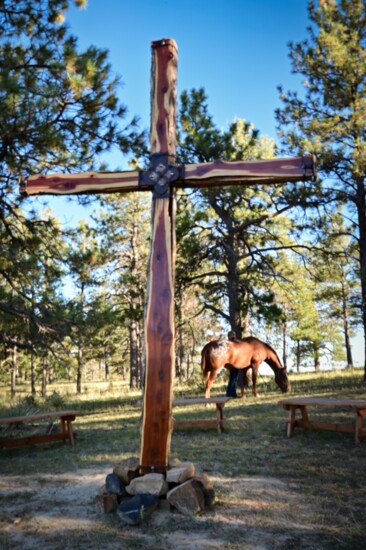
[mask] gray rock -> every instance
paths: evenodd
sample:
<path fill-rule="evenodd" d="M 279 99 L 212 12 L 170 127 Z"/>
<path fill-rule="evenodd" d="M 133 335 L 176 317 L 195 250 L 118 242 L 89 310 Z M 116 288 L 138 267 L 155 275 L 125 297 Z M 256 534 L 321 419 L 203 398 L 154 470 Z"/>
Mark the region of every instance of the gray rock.
<path fill-rule="evenodd" d="M 166 494 L 168 489 L 167 483 L 163 474 L 155 473 L 152 473 L 133 479 L 130 484 L 126 487 L 126 491 L 131 495 L 144 494 L 148 494 L 160 496 Z"/>
<path fill-rule="evenodd" d="M 115 494 L 103 493 L 105 494 L 100 494 L 95 497 L 95 501 L 97 506 L 97 508 L 100 512 L 107 513 L 115 512 L 117 508 L 118 504 L 117 495 Z"/>
<path fill-rule="evenodd" d="M 120 496 L 126 493 L 125 487 L 124 485 L 116 474 L 112 473 L 106 476 L 105 487 L 105 491 L 108 493 L 115 494 Z"/>
<path fill-rule="evenodd" d="M 200 484 L 201 484 L 203 491 L 205 502 L 205 507 L 209 507 L 213 505 L 215 498 L 215 492 L 213 486 L 213 485 L 210 479 L 207 475 L 203 473 L 204 474 L 194 475 L 193 480 Z"/>
<path fill-rule="evenodd" d="M 122 461 L 113 468 L 113 473 L 117 475 L 125 486 L 129 484 L 131 480 L 138 476 L 139 466 L 139 458 L 129 458 Z"/>
<path fill-rule="evenodd" d="M 170 504 L 180 512 L 185 515 L 189 515 L 196 514 L 203 510 L 205 505 L 205 501 L 202 484 L 192 479 L 191 479 L 174 488 L 167 493 L 167 499 Z"/>
<path fill-rule="evenodd" d="M 168 469 L 173 468 L 181 465 L 183 463 L 177 458 L 172 458 L 169 460 Z"/>
<path fill-rule="evenodd" d="M 122 522 L 131 525 L 138 525 L 142 520 L 148 516 L 157 508 L 159 501 L 158 495 L 140 494 L 122 501 L 119 505 L 116 512 Z"/>
<path fill-rule="evenodd" d="M 195 475 L 195 467 L 192 463 L 188 462 L 184 462 L 168 470 L 166 477 L 168 483 L 183 483 Z"/>

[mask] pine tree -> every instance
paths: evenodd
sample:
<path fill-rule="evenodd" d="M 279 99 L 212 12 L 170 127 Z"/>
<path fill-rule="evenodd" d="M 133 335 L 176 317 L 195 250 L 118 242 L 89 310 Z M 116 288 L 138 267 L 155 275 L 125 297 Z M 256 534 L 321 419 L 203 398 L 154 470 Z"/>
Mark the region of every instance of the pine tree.
<path fill-rule="evenodd" d="M 186 266 L 188 259 L 192 258 L 191 270 L 186 268 L 186 279 L 202 283 L 200 296 L 205 308 L 215 314 L 240 337 L 249 331 L 249 312 L 274 319 L 279 313 L 279 309 L 273 302 L 272 282 L 276 275 L 276 265 L 279 251 L 294 244 L 290 242 L 291 222 L 285 215 L 295 203 L 288 199 L 288 190 L 280 185 L 258 185 L 254 186 L 233 186 L 196 191 L 186 195 L 186 200 L 190 202 L 191 230 L 192 240 L 184 240 L 185 250 L 182 255 Z M 222 132 L 217 129 L 209 112 L 205 93 L 202 89 L 182 93 L 179 126 L 180 134 L 179 151 L 180 159 L 184 162 L 205 162 L 218 158 L 227 160 L 273 158 L 275 151 L 274 141 L 259 134 L 252 124 L 240 119 L 233 122 L 227 131 Z M 178 241 L 178 250 L 182 247 L 179 236 Z M 194 196 L 196 204 L 192 206 Z"/>
<path fill-rule="evenodd" d="M 20 197 L 18 181 L 32 174 L 53 171 L 72 171 L 97 168 L 96 161 L 100 153 L 115 147 L 126 153 L 140 143 L 135 120 L 125 126 L 126 107 L 118 100 L 118 78 L 114 78 L 108 59 L 108 52 L 92 46 L 83 51 L 79 49 L 76 38 L 71 34 L 67 25 L 65 15 L 70 2 L 63 0 L 0 0 L 0 246 L 1 254 L 0 289 L 11 286 L 12 294 L 0 292 L 0 315 L 14 317 L 35 325 L 35 330 L 43 328 L 45 322 L 39 309 L 32 311 L 30 296 L 23 293 L 15 280 L 19 267 L 19 258 L 31 255 L 42 259 L 41 247 L 45 248 L 52 241 L 53 225 L 41 219 L 32 211 L 31 200 Z M 17 348 L 25 343 L 20 330 L 17 334 Z M 0 342 L 5 342 L 7 335 L 0 329 Z M 78 6 L 85 4 L 84 0 L 74 0 Z M 24 199 L 26 209 L 22 209 Z"/>
<path fill-rule="evenodd" d="M 341 210 L 333 212 L 332 218 L 325 218 L 322 222 L 319 243 L 313 256 L 312 263 L 315 269 L 315 276 L 320 282 L 320 299 L 326 303 L 329 318 L 336 323 L 340 321 L 343 327 L 344 347 L 347 359 L 347 368 L 353 368 L 353 362 L 351 344 L 351 338 L 354 334 L 354 330 L 360 323 L 359 301 L 357 297 L 359 293 L 359 279 L 357 275 L 357 251 L 354 243 L 350 238 L 347 232 Z"/>
<path fill-rule="evenodd" d="M 309 29 L 310 39 L 300 43 L 290 43 L 289 48 L 293 71 L 304 76 L 304 95 L 280 90 L 283 107 L 277 111 L 280 132 L 287 147 L 294 152 L 312 152 L 317 155 L 321 174 L 326 178 L 322 186 L 323 199 L 341 201 L 345 206 L 347 228 L 352 234 L 359 253 L 359 274 L 361 286 L 361 313 L 366 344 L 366 150 L 366 0 L 319 0 L 318 4 L 309 1 L 309 15 L 312 25 Z M 364 379 L 366 383 L 366 349 Z"/>

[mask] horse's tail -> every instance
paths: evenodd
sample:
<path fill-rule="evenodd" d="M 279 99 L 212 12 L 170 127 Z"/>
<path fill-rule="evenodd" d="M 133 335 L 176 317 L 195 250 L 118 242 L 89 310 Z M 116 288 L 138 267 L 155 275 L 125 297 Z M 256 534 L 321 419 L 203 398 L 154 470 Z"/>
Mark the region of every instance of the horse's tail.
<path fill-rule="evenodd" d="M 201 367 L 202 373 L 205 377 L 206 371 L 206 348 L 203 348 L 203 349 L 201 353 Z"/>

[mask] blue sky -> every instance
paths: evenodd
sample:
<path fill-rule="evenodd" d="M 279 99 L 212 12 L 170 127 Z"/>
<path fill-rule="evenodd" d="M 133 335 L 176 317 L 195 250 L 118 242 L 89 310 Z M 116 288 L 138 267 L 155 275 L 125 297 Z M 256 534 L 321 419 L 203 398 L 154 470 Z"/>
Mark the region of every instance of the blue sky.
<path fill-rule="evenodd" d="M 166 38 L 174 38 L 178 46 L 178 95 L 185 89 L 204 87 L 209 99 L 209 109 L 218 127 L 226 127 L 236 116 L 251 122 L 264 134 L 276 138 L 274 111 L 280 104 L 277 88 L 279 84 L 292 89 L 301 85 L 301 79 L 291 74 L 290 61 L 288 57 L 288 42 L 303 40 L 308 34 L 307 0 L 90 0 L 85 11 L 73 7 L 66 15 L 70 29 L 79 39 L 80 48 L 84 48 L 91 44 L 108 49 L 113 70 L 121 76 L 123 84 L 120 94 L 121 100 L 128 108 L 130 115 L 139 115 L 143 127 L 150 128 L 150 93 L 151 41 Z M 123 165 L 122 159 L 115 156 L 112 161 L 111 170 Z"/>
<path fill-rule="evenodd" d="M 307 29 L 309 23 L 306 0 L 89 0 L 87 8 L 83 11 L 73 7 L 66 12 L 66 20 L 71 32 L 78 37 L 81 50 L 92 44 L 110 50 L 109 58 L 113 71 L 121 76 L 123 85 L 120 91 L 120 98 L 127 107 L 131 117 L 135 115 L 140 116 L 142 128 L 150 128 L 150 93 L 151 41 L 172 37 L 178 44 L 178 96 L 183 90 L 204 87 L 208 96 L 209 110 L 218 126 L 224 129 L 234 118 L 243 118 L 252 123 L 262 133 L 277 140 L 274 110 L 281 105 L 277 88 L 280 84 L 286 89 L 301 90 L 301 76 L 291 74 L 288 43 L 301 41 L 309 36 Z M 57 197 L 48 201 L 64 223 L 75 223 L 80 217 L 88 217 L 89 209 L 72 206 L 65 198 Z M 108 160 L 110 170 L 127 169 L 126 161 L 120 154 L 115 153 L 99 160 Z M 357 363 L 362 364 L 362 339 L 358 336 L 354 350 Z"/>

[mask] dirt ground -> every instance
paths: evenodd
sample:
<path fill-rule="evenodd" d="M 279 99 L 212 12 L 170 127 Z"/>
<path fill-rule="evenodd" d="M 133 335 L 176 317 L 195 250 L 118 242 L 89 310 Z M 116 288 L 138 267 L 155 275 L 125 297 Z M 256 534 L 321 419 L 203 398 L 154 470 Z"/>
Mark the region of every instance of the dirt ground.
<path fill-rule="evenodd" d="M 244 477 L 233 479 L 209 473 L 215 489 L 216 501 L 213 508 L 196 517 L 186 517 L 179 514 L 158 510 L 139 527 L 122 526 L 115 514 L 102 514 L 97 508 L 94 501 L 110 469 L 76 471 L 58 475 L 45 474 L 37 476 L 2 476 L 0 483 L 1 500 L 0 519 L 0 546 L 3 550 L 34 549 L 50 550 L 111 549 L 138 548 L 164 550 L 254 549 L 258 550 L 308 548 L 315 549 L 330 548 L 334 543 L 319 531 L 314 503 L 300 495 L 297 487 L 272 478 Z"/>

